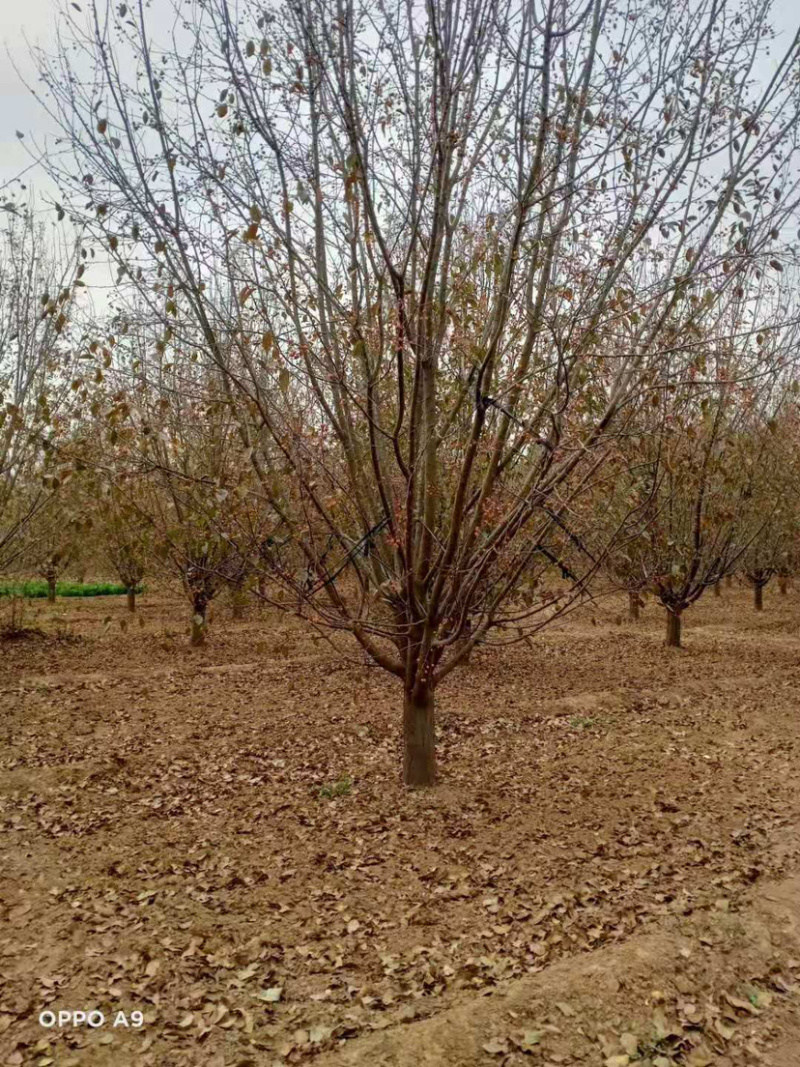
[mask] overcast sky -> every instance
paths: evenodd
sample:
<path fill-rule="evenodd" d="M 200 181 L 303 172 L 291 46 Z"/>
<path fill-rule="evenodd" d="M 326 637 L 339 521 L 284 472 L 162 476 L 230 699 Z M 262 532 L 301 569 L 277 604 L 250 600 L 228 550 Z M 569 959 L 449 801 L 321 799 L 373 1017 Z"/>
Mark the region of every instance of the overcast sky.
<path fill-rule="evenodd" d="M 24 170 L 31 162 L 25 146 L 32 147 L 32 139 L 43 140 L 40 133 L 52 129 L 40 106 L 25 86 L 19 74 L 34 83 L 36 75 L 28 54 L 25 34 L 31 43 L 45 44 L 53 38 L 56 7 L 55 0 L 0 0 L 0 123 L 0 188 Z M 39 188 L 44 184 L 39 168 L 34 167 L 25 177 Z M 15 131 L 24 132 L 26 141 L 20 142 Z"/>
<path fill-rule="evenodd" d="M 32 164 L 27 150 L 33 150 L 35 144 L 44 145 L 48 133 L 52 137 L 52 127 L 41 107 L 23 83 L 23 77 L 35 85 L 36 73 L 29 56 L 26 41 L 48 47 L 53 41 L 58 0 L 0 0 L 0 190 Z M 774 64 L 774 57 L 780 55 L 800 22 L 797 0 L 775 0 L 773 22 L 781 36 L 772 50 L 773 59 L 765 64 L 760 76 L 768 77 Z M 171 25 L 173 20 L 172 0 L 150 0 L 150 15 L 157 21 L 162 13 L 165 27 Z M 24 180 L 40 194 L 48 192 L 49 186 L 39 167 L 34 165 L 25 175 Z M 25 135 L 22 141 L 16 135 L 17 130 Z"/>

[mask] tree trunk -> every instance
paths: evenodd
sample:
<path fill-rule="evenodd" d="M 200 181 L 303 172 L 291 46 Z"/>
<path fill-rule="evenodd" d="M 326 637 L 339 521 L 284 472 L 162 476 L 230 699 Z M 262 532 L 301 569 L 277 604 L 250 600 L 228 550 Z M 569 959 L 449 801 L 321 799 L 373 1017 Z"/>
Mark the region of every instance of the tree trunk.
<path fill-rule="evenodd" d="M 786 595 L 787 591 L 788 583 L 788 579 L 785 577 L 779 577 L 778 581 L 779 589 L 781 595 Z"/>
<path fill-rule="evenodd" d="M 194 609 L 194 613 L 192 618 L 191 637 L 191 646 L 198 647 L 204 644 L 206 633 L 206 606 L 204 603 L 199 605 L 195 602 Z"/>
<path fill-rule="evenodd" d="M 411 786 L 433 785 L 436 777 L 434 701 L 434 693 L 432 689 L 420 690 L 405 694 L 403 721 L 404 783 Z"/>
<path fill-rule="evenodd" d="M 47 599 L 49 603 L 56 603 L 56 579 L 53 577 L 47 577 L 48 592 Z"/>
<path fill-rule="evenodd" d="M 637 592 L 629 592 L 629 607 L 628 616 L 630 621 L 634 622 L 639 620 L 641 603 L 640 598 Z"/>
<path fill-rule="evenodd" d="M 136 609 L 136 591 L 134 586 L 129 586 L 127 589 L 127 608 L 130 613 L 135 613 Z"/>
<path fill-rule="evenodd" d="M 667 614 L 666 644 L 668 647 L 681 648 L 681 616 L 680 612 L 675 612 L 668 609 Z"/>
<path fill-rule="evenodd" d="M 246 597 L 244 591 L 240 589 L 234 589 L 232 596 L 232 617 L 235 619 L 242 619 L 244 616 L 244 610 Z"/>
<path fill-rule="evenodd" d="M 759 583 L 754 585 L 754 607 L 757 612 L 763 610 L 763 585 Z"/>
<path fill-rule="evenodd" d="M 728 574 L 726 578 L 726 582 L 728 587 L 732 587 L 733 583 L 733 576 L 732 574 Z"/>
<path fill-rule="evenodd" d="M 714 585 L 714 597 L 721 597 L 721 584 L 718 580 Z"/>

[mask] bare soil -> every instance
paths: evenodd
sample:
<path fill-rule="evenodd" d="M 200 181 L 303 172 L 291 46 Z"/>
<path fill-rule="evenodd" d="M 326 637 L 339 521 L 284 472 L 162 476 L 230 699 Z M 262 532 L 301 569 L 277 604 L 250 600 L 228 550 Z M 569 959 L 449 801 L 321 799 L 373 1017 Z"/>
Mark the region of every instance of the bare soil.
<path fill-rule="evenodd" d="M 685 615 L 684 650 L 664 648 L 664 614 L 650 602 L 636 624 L 626 622 L 623 597 L 585 608 L 526 644 L 481 651 L 436 694 L 441 785 L 411 792 L 399 784 L 401 695 L 395 681 L 353 655 L 344 663 L 321 638 L 291 618 L 256 611 L 239 623 L 220 605 L 204 649 L 188 648 L 186 605 L 169 595 L 145 595 L 131 621 L 123 599 L 62 600 L 31 611 L 28 638 L 0 645 L 0 1064 L 45 1067 L 259 1067 L 316 1061 L 315 1067 L 464 1067 L 475 1064 L 800 1066 L 800 626 L 800 594 L 767 587 L 761 614 L 745 588 L 706 598 Z M 45 1010 L 102 1010 L 105 1026 L 44 1030 L 37 1017 Z M 110 1025 L 119 1010 L 146 1016 L 140 1030 Z"/>

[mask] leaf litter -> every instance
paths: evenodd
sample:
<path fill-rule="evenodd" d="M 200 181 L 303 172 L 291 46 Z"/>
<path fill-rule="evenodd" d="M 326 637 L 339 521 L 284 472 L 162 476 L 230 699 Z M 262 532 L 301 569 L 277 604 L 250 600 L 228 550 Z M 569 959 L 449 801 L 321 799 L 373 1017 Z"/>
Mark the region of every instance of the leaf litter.
<path fill-rule="evenodd" d="M 676 954 L 671 1017 L 663 1006 L 644 1025 L 621 1018 L 591 1043 L 609 1061 L 701 1064 L 745 1043 L 787 993 L 767 974 L 749 975 L 722 989 L 702 968 L 735 933 L 740 910 L 753 885 L 791 870 L 798 848 L 781 845 L 798 805 L 795 647 L 782 636 L 797 630 L 800 611 L 786 604 L 778 631 L 748 631 L 732 598 L 700 606 L 731 639 L 707 639 L 698 625 L 686 654 L 674 657 L 647 627 L 590 626 L 577 615 L 534 647 L 481 656 L 440 692 L 438 716 L 442 784 L 430 792 L 407 792 L 398 784 L 398 695 L 390 680 L 356 663 L 337 661 L 297 624 L 271 614 L 246 624 L 218 626 L 200 654 L 180 645 L 180 604 L 154 596 L 140 628 L 104 628 L 104 609 L 87 600 L 70 611 L 80 646 L 48 641 L 8 647 L 1 702 L 7 739 L 0 758 L 0 1048 L 8 1063 L 35 1064 L 57 1052 L 86 1063 L 181 1064 L 293 1063 L 332 1053 L 357 1039 L 418 1023 L 565 961 L 620 944 L 659 923 L 692 923 L 699 914 L 714 920 Z M 544 1015 L 482 1035 L 486 1059 L 526 1062 L 558 1052 L 584 1025 L 581 997 L 552 1002 Z M 140 1031 L 50 1031 L 43 1049 L 39 1010 L 86 1006 L 146 1013 Z M 332 799 L 319 796 L 329 782 L 350 784 Z M 592 730 L 572 727 L 576 709 L 592 719 Z M 788 966 L 778 979 L 789 990 L 797 983 Z M 629 995 L 626 984 L 607 1000 Z"/>

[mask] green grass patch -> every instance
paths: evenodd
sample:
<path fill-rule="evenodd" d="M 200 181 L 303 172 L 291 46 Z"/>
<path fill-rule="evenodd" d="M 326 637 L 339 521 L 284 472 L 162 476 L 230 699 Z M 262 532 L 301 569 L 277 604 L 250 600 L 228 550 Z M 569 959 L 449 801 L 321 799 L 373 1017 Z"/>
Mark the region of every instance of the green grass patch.
<path fill-rule="evenodd" d="M 107 582 L 89 583 L 68 582 L 57 582 L 56 591 L 58 597 L 85 597 L 123 595 L 127 592 L 125 587 L 118 583 Z M 47 582 L 38 580 L 23 582 L 0 582 L 0 597 L 46 598 L 48 594 L 48 587 Z M 142 586 L 136 589 L 137 594 L 142 592 Z"/>
<path fill-rule="evenodd" d="M 353 784 L 353 780 L 349 775 L 345 775 L 336 782 L 322 787 L 318 790 L 318 796 L 323 799 L 332 799 L 339 796 L 345 796 L 349 794 Z"/>

